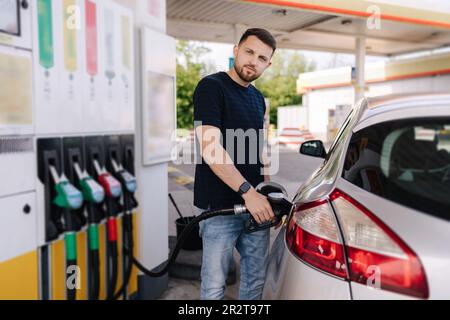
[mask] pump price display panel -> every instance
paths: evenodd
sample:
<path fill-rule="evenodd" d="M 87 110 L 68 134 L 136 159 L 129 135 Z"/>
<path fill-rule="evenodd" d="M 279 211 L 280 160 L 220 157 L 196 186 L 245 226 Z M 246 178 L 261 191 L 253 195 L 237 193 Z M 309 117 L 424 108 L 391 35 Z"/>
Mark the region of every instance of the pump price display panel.
<path fill-rule="evenodd" d="M 0 32 L 9 34 L 11 35 L 20 36 L 20 19 L 19 4 L 19 0 L 0 0 Z"/>

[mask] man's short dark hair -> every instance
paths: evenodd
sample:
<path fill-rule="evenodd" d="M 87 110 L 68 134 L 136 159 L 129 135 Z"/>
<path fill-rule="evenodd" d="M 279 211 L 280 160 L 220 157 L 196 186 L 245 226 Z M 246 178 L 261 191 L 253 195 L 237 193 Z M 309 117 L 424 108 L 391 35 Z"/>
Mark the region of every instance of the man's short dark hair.
<path fill-rule="evenodd" d="M 276 41 L 270 32 L 264 29 L 260 28 L 251 28 L 247 30 L 246 30 L 242 36 L 239 42 L 239 45 L 243 42 L 250 36 L 255 36 L 261 41 L 273 49 L 273 53 L 272 54 L 275 52 L 276 48 Z"/>

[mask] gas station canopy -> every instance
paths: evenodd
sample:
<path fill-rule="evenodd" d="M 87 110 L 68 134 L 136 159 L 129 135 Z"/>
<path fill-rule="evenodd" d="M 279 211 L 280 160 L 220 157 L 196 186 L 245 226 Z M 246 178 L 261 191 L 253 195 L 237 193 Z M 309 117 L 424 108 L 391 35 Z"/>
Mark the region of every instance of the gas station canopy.
<path fill-rule="evenodd" d="M 243 31 L 249 27 L 260 27 L 268 29 L 276 38 L 280 48 L 351 53 L 355 53 L 355 38 L 365 38 L 365 54 L 390 56 L 450 46 L 450 6 L 442 1 L 443 6 L 435 6 L 435 12 L 416 1 L 380 0 L 376 1 L 356 0 L 339 1 L 335 0 L 293 0 L 289 1 L 273 0 L 167 0 L 167 30 L 169 35 L 179 39 L 229 43 L 236 43 Z"/>

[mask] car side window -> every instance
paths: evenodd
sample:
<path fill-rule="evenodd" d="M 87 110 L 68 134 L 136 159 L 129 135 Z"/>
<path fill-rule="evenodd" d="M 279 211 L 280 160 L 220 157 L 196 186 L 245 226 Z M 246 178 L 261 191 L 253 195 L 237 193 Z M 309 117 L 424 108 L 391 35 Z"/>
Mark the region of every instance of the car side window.
<path fill-rule="evenodd" d="M 359 131 L 352 136 L 346 154 L 344 163 L 343 178 L 357 186 L 369 192 L 402 205 L 445 219 L 450 221 L 450 119 L 412 119 L 386 122 L 370 126 Z"/>

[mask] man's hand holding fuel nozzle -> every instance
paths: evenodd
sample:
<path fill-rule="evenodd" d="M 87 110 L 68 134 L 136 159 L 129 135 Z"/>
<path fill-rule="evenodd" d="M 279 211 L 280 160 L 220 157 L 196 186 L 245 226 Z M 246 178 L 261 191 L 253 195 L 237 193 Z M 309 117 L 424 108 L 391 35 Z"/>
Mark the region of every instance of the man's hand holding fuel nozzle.
<path fill-rule="evenodd" d="M 272 208 L 269 202 L 265 196 L 259 193 L 252 187 L 249 191 L 242 195 L 245 202 L 245 205 L 247 209 L 256 221 L 259 224 L 271 220 L 275 218 Z"/>

